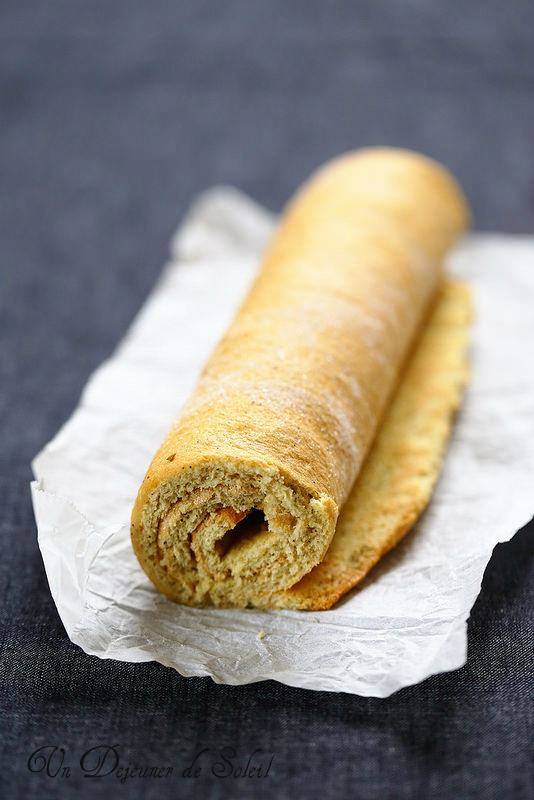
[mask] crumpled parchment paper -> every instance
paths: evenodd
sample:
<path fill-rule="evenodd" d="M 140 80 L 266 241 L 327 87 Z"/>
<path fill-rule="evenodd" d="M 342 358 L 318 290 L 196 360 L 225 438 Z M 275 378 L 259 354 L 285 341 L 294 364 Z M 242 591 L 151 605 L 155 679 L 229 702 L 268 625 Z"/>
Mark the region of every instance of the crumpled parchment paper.
<path fill-rule="evenodd" d="M 139 566 L 129 542 L 129 516 L 137 490 L 153 454 L 179 408 L 193 388 L 203 364 L 232 317 L 251 280 L 275 220 L 271 214 L 234 189 L 223 187 L 208 191 L 198 199 L 172 242 L 171 261 L 116 353 L 90 377 L 75 413 L 33 462 L 32 494 L 41 550 L 52 594 L 70 639 L 92 655 L 134 662 L 156 660 L 186 675 L 208 675 L 219 683 L 242 684 L 270 678 L 294 686 L 383 697 L 432 674 L 460 667 L 466 660 L 467 639 L 466 620 L 480 588 L 483 573 L 496 542 L 508 540 L 533 514 L 534 437 L 532 348 L 533 337 L 534 238 L 472 234 L 450 257 L 450 270 L 473 283 L 476 311 L 472 348 L 472 380 L 457 420 L 439 483 L 427 512 L 399 546 L 379 563 L 365 581 L 329 612 L 192 609 L 173 604 L 155 590 Z"/>

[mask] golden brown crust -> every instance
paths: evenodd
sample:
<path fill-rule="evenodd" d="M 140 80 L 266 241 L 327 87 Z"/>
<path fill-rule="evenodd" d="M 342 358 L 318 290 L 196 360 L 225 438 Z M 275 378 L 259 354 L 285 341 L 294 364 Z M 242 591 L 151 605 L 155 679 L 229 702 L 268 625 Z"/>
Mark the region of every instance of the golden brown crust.
<path fill-rule="evenodd" d="M 293 199 L 266 254 L 259 275 L 235 319 L 208 362 L 196 390 L 156 454 L 141 487 L 132 515 L 132 542 L 141 563 L 154 583 L 171 598 L 190 604 L 244 605 L 290 588 L 322 561 L 332 540 L 338 516 L 368 452 L 408 354 L 442 280 L 441 260 L 467 223 L 468 209 L 457 185 L 443 168 L 426 158 L 404 151 L 380 149 L 349 154 L 322 168 Z M 243 533 L 243 514 L 255 509 L 266 517 L 267 526 Z"/>

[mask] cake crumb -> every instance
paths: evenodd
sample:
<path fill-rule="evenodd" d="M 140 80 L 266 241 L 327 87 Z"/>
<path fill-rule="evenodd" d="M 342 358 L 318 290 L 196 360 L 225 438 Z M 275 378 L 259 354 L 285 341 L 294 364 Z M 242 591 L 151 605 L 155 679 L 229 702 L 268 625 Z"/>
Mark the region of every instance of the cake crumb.
<path fill-rule="evenodd" d="M 265 638 L 266 636 L 266 634 L 264 630 L 262 630 L 264 629 L 260 630 L 256 637 L 259 640 L 261 640 Z"/>
<path fill-rule="evenodd" d="M 320 621 L 314 616 L 313 617 L 312 615 L 311 620 L 313 623 L 317 623 Z"/>

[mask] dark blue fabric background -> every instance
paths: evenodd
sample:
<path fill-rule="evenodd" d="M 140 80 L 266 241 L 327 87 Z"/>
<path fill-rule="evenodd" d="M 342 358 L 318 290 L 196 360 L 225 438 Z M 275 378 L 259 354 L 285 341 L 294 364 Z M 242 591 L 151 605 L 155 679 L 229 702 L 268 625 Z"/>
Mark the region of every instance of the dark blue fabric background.
<path fill-rule="evenodd" d="M 237 688 L 216 686 L 208 679 L 185 679 L 158 664 L 135 665 L 97 661 L 70 643 L 59 620 L 44 575 L 29 496 L 30 460 L 72 412 L 88 375 L 114 348 L 151 288 L 166 257 L 169 238 L 194 194 L 217 182 L 233 183 L 276 210 L 316 164 L 345 149 L 376 143 L 410 146 L 443 160 L 461 180 L 471 200 L 478 229 L 534 233 L 534 7 L 531 2 L 443 1 L 339 2 L 160 0 L 3 0 L 0 25 L 1 161 L 2 380 L 0 606 L 2 613 L 2 780 L 8 797 L 185 797 L 534 798 L 534 547 L 531 528 L 495 550 L 469 624 L 468 665 L 382 700 L 295 690 L 272 682 Z M 123 764 L 175 767 L 168 779 L 84 779 L 76 764 L 85 749 L 118 743 Z M 258 747 L 275 756 L 268 779 L 217 778 L 208 772 L 222 746 L 234 747 L 241 760 Z M 72 769 L 69 779 L 29 773 L 27 759 L 36 748 L 49 744 L 63 746 Z M 195 752 L 210 747 L 198 780 L 180 777 Z"/>

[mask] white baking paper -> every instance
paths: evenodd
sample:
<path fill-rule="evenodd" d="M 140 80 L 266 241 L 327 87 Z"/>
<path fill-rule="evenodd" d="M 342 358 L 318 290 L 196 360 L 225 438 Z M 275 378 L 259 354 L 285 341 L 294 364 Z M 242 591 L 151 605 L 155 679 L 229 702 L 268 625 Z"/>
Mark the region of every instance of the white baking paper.
<path fill-rule="evenodd" d="M 259 255 L 273 228 L 274 217 L 235 189 L 215 188 L 199 198 L 172 242 L 171 258 L 159 282 L 114 355 L 93 374 L 72 417 L 34 460 L 32 491 L 39 542 L 52 594 L 70 639 L 91 655 L 133 662 L 156 660 L 186 675 L 210 676 L 217 682 L 237 685 L 270 678 L 294 686 L 383 697 L 432 674 L 460 667 L 466 661 L 467 637 L 466 623 L 495 543 L 507 540 L 530 519 L 533 511 L 534 437 L 532 349 L 533 337 L 534 238 L 473 234 L 450 258 L 451 270 L 473 283 L 476 306 L 472 351 L 472 379 L 454 429 L 443 471 L 429 508 L 413 531 L 374 569 L 363 584 L 327 612 L 191 609 L 174 604 L 156 591 L 139 566 L 130 545 L 129 516 L 136 493 L 148 465 L 172 419 L 193 388 L 202 365 L 232 317 L 257 267 Z"/>

